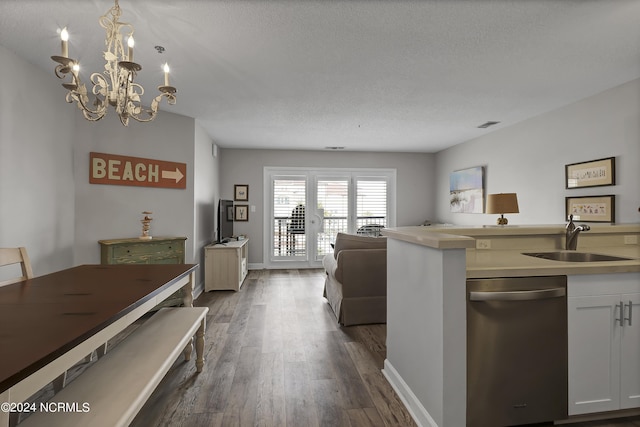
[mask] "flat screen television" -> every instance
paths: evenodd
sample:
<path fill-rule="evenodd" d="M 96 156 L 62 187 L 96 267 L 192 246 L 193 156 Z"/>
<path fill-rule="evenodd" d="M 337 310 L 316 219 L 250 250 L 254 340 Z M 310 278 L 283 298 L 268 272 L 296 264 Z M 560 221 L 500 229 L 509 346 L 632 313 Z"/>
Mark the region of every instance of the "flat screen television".
<path fill-rule="evenodd" d="M 228 200 L 220 199 L 218 209 L 218 218 L 217 243 L 226 243 L 230 241 L 234 234 L 233 223 L 233 200 Z"/>

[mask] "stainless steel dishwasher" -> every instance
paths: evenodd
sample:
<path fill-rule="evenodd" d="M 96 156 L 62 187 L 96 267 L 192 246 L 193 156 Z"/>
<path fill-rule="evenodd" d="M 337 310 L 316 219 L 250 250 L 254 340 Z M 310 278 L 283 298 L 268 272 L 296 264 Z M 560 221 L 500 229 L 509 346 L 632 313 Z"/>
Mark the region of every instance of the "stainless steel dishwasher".
<path fill-rule="evenodd" d="M 541 277 L 467 279 L 467 427 L 510 426 L 564 419 L 567 415 L 568 399 L 567 386 L 567 321 L 566 276 L 547 276 Z"/>

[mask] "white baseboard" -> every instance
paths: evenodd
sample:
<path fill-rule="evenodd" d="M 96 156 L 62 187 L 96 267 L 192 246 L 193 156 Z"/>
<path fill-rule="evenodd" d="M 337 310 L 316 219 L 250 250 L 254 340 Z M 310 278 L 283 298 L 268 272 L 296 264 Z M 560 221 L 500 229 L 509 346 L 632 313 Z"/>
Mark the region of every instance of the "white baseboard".
<path fill-rule="evenodd" d="M 299 262 L 294 262 L 280 261 L 276 264 L 268 265 L 264 263 L 248 263 L 248 270 L 270 270 L 293 269 L 318 269 L 322 268 L 322 264 L 314 265 L 303 265 Z"/>
<path fill-rule="evenodd" d="M 382 371 L 383 374 L 396 392 L 406 407 L 413 419 L 419 427 L 439 427 L 418 399 L 406 383 L 392 365 L 387 358 L 385 359 Z"/>
<path fill-rule="evenodd" d="M 197 285 L 194 288 L 193 294 L 194 300 L 198 298 L 204 291 L 204 283 L 202 282 Z"/>
<path fill-rule="evenodd" d="M 265 269 L 265 267 L 264 263 L 249 263 L 248 265 L 248 269 L 251 270 L 261 270 Z"/>

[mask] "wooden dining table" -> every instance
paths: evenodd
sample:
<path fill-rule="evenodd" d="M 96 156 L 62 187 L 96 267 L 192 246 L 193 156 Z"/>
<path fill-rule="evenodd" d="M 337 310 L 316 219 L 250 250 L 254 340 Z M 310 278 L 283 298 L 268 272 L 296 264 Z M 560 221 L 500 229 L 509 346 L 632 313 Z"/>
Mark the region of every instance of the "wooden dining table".
<path fill-rule="evenodd" d="M 0 288 L 0 412 L 0 427 L 9 425 L 9 407 L 17 408 L 21 403 L 151 310 L 182 287 L 184 291 L 184 306 L 192 306 L 194 280 L 197 264 L 132 264 L 127 265 L 82 265 L 5 286 Z"/>

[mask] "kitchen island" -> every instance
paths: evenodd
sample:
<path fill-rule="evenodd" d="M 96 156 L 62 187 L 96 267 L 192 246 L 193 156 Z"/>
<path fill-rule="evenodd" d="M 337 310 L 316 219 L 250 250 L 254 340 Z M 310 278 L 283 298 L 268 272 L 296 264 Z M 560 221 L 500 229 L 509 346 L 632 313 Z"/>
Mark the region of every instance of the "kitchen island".
<path fill-rule="evenodd" d="M 617 285 L 623 292 L 634 291 L 633 283 L 640 285 L 640 224 L 592 226 L 591 231 L 580 234 L 577 252 L 597 253 L 633 258 L 624 261 L 586 262 L 568 262 L 548 260 L 522 255 L 522 252 L 563 250 L 565 236 L 564 225 L 486 227 L 402 227 L 383 230 L 388 239 L 387 354 L 383 372 L 403 400 L 418 424 L 423 426 L 458 427 L 466 425 L 466 278 L 475 278 L 567 275 L 569 298 L 577 290 L 595 287 L 594 283 L 621 282 Z M 591 408 L 583 411 L 573 409 L 568 414 L 594 412 Z M 569 326 L 571 331 L 571 312 Z"/>

